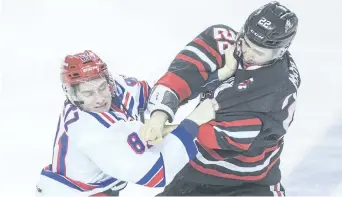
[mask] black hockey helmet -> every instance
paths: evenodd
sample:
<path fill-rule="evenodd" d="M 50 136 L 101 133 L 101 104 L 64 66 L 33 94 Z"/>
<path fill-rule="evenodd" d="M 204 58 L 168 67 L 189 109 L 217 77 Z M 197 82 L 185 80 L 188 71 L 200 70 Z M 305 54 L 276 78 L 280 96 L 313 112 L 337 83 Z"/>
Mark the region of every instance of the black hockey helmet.
<path fill-rule="evenodd" d="M 273 49 L 280 48 L 288 48 L 296 33 L 298 24 L 298 19 L 296 15 L 278 2 L 274 1 L 267 4 L 252 13 L 248 18 L 244 25 L 243 30 L 244 35 L 255 44 L 261 47 L 269 48 Z"/>

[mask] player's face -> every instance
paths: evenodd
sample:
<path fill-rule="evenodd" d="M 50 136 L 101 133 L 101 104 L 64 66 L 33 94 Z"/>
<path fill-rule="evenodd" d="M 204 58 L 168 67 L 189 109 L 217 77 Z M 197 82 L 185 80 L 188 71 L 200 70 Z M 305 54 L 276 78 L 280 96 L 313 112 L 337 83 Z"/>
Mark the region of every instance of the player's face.
<path fill-rule="evenodd" d="M 261 47 L 258 46 L 253 43 L 245 36 L 242 39 L 242 43 L 241 50 L 242 48 L 243 58 L 244 64 L 261 65 L 276 58 L 277 52 L 273 49 L 269 49 Z"/>
<path fill-rule="evenodd" d="M 104 78 L 97 78 L 99 79 L 92 80 L 85 82 L 79 84 L 76 93 L 77 99 L 84 102 L 81 106 L 85 111 L 96 112 L 104 112 L 109 111 L 111 104 L 111 93 L 106 79 Z"/>

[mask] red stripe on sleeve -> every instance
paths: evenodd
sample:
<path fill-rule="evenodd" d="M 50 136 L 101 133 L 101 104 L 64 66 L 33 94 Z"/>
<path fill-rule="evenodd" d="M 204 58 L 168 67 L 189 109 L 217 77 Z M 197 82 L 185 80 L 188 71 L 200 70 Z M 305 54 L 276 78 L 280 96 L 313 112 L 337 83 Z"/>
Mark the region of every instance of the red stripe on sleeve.
<path fill-rule="evenodd" d="M 115 123 L 115 121 L 109 116 L 104 112 L 101 112 L 101 113 L 106 119 L 112 123 Z"/>
<path fill-rule="evenodd" d="M 189 86 L 186 81 L 177 75 L 171 72 L 167 72 L 161 79 L 160 78 L 156 84 L 156 85 L 158 84 L 163 85 L 169 88 L 179 95 L 180 102 L 187 98 L 191 95 L 191 90 Z"/>
<path fill-rule="evenodd" d="M 241 176 L 233 174 L 229 174 L 221 172 L 217 170 L 206 168 L 202 166 L 199 165 L 193 161 L 191 161 L 189 162 L 193 168 L 205 174 L 207 174 L 219 177 L 230 179 L 240 180 L 247 181 L 255 181 L 263 179 L 267 174 L 269 171 L 277 162 L 280 158 L 279 156 L 277 159 L 276 159 L 268 166 L 266 171 L 258 175 L 252 176 Z"/>
<path fill-rule="evenodd" d="M 202 76 L 204 80 L 207 80 L 208 78 L 208 74 L 206 70 L 205 69 L 204 65 L 199 61 L 193 58 L 182 54 L 178 54 L 176 57 L 176 59 L 184 60 L 184 61 L 194 64 L 198 69 L 198 70 Z"/>
<path fill-rule="evenodd" d="M 206 50 L 212 55 L 215 57 L 218 64 L 218 67 L 221 68 L 222 66 L 222 58 L 221 56 L 216 50 L 209 46 L 209 45 L 199 38 L 195 38 L 197 39 L 194 39 L 194 42 L 198 44 L 204 48 Z"/>
<path fill-rule="evenodd" d="M 154 187 L 163 180 L 165 175 L 164 174 L 164 170 L 162 167 L 158 172 L 149 182 L 145 184 L 145 186 L 150 187 Z"/>
<path fill-rule="evenodd" d="M 277 149 L 278 148 L 280 147 L 278 146 L 273 146 L 275 147 L 271 147 L 264 150 L 264 152 L 259 155 L 251 157 L 252 156 L 245 156 L 241 155 L 234 157 L 236 159 L 246 163 L 252 163 L 260 161 L 265 158 L 266 153 L 268 153 Z"/>
<path fill-rule="evenodd" d="M 200 126 L 199 131 L 197 138 L 201 145 L 202 145 L 211 149 L 221 149 L 217 142 L 214 127 L 208 124 L 204 124 Z"/>
<path fill-rule="evenodd" d="M 227 136 L 225 136 L 225 138 L 229 144 L 230 144 L 240 149 L 244 150 L 248 150 L 251 144 L 244 144 L 233 141 L 232 139 Z"/>

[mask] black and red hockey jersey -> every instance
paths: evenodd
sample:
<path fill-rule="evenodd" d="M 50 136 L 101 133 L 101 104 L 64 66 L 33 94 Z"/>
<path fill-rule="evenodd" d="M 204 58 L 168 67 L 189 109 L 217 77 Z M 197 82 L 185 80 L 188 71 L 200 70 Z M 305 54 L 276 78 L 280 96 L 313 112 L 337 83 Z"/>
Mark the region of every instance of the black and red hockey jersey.
<path fill-rule="evenodd" d="M 286 52 L 283 57 L 271 65 L 264 67 L 254 67 L 244 68 L 240 65 L 234 75 L 223 83 L 209 94 L 218 101 L 220 108 L 217 112 L 215 120 L 201 126 L 197 143 L 200 153 L 180 173 L 189 181 L 207 184 L 235 186 L 245 182 L 256 182 L 260 184 L 271 185 L 279 183 L 281 176 L 279 167 L 280 157 L 283 147 L 283 138 L 293 119 L 298 89 L 300 85 L 300 76 L 297 68 L 289 52 Z M 210 74 L 220 68 L 225 64 L 224 50 L 235 43 L 236 32 L 227 26 L 221 25 L 214 25 L 205 30 L 192 41 L 179 53 L 171 64 L 168 71 L 157 83 L 166 86 L 175 92 L 181 103 L 185 100 L 196 96 L 203 91 Z"/>

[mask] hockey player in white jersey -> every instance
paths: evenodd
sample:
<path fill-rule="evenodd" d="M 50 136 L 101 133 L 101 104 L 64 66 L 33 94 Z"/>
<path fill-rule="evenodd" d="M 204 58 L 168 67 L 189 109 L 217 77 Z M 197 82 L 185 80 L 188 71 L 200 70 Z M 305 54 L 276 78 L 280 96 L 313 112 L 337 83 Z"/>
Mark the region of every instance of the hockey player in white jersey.
<path fill-rule="evenodd" d="M 171 134 L 166 136 L 163 144 L 151 146 L 145 142 L 141 141 L 139 131 L 142 124 L 140 114 L 145 111 L 145 105 L 151 89 L 145 81 L 139 81 L 133 78 L 126 78 L 122 76 L 111 77 L 106 64 L 92 51 L 86 51 L 82 53 L 67 56 L 61 67 L 61 74 L 62 86 L 67 98 L 59 116 L 56 134 L 54 139 L 52 160 L 51 164 L 43 169 L 37 187 L 36 195 L 67 195 L 102 196 L 107 195 L 114 196 L 130 182 L 149 187 L 163 187 L 172 181 L 173 177 L 183 168 L 185 164 L 197 154 L 197 149 L 194 143 L 194 139 L 197 135 L 199 125 L 207 122 L 215 117 L 215 101 L 207 100 L 200 105 L 184 120 L 177 126 L 165 127 L 164 133 L 168 133 L 172 130 Z"/>

